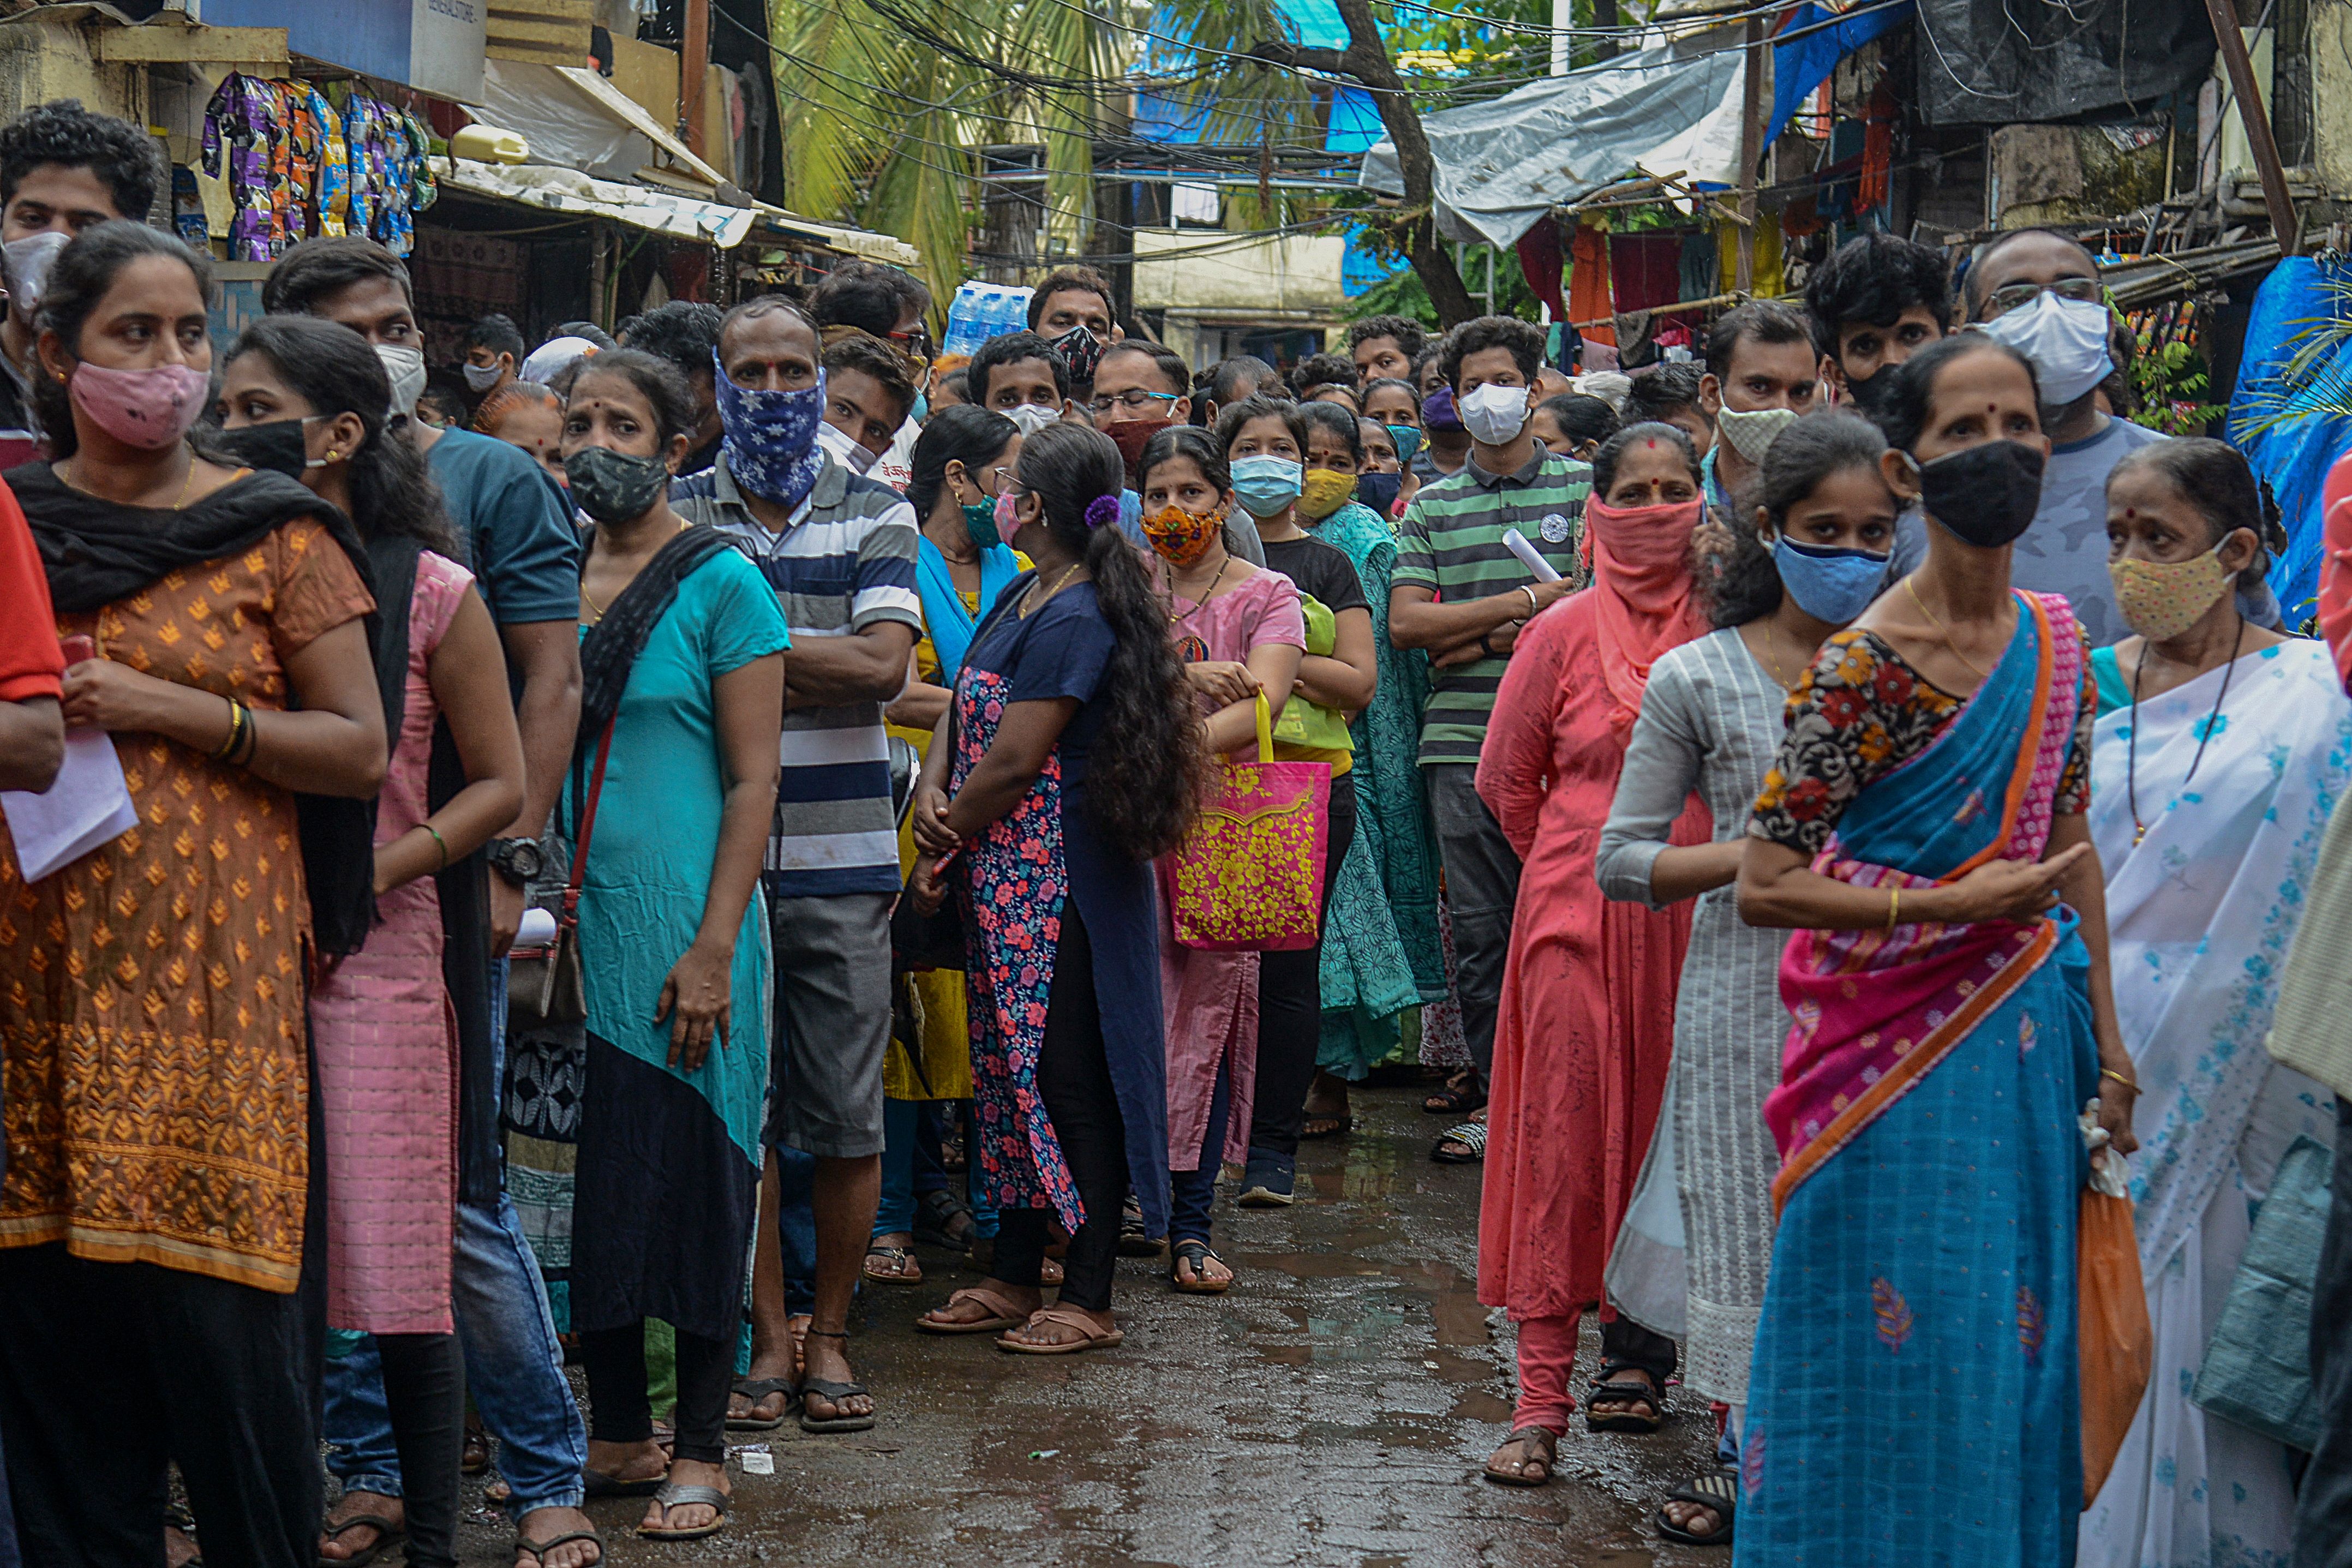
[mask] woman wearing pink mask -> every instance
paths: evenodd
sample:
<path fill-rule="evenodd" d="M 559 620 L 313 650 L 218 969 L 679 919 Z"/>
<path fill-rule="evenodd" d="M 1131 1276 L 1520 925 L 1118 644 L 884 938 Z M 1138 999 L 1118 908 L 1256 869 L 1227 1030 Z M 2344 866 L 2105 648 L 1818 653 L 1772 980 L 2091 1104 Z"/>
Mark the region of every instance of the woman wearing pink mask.
<path fill-rule="evenodd" d="M 1605 900 L 1595 879 L 1595 858 L 1650 668 L 1658 656 L 1707 630 L 1690 566 L 1693 533 L 1704 514 L 1699 463 L 1687 437 L 1672 426 L 1636 424 L 1609 439 L 1593 458 L 1594 491 L 1584 515 L 1593 585 L 1529 621 L 1502 683 L 1476 775 L 1477 789 L 1524 863 L 1497 1025 L 1479 1242 L 1479 1300 L 1504 1308 L 1518 1327 L 1519 1395 L 1511 1434 L 1486 1467 L 1490 1479 L 1521 1487 L 1548 1483 L 1575 1402 L 1569 1389 L 1581 1311 L 1601 1304 L 1602 1362 L 1587 1405 L 1588 1426 L 1601 1431 L 1654 1431 L 1675 1361 L 1675 1342 L 1614 1314 L 1603 1298 L 1603 1272 L 1660 1110 L 1672 1049 L 1675 992 L 1691 924 L 1687 904 L 1662 910 Z M 1706 842 L 1712 823 L 1696 796 L 1670 836 L 1676 846 Z"/>
<path fill-rule="evenodd" d="M 28 1560 L 77 1561 L 97 1520 L 121 1539 L 160 1540 L 166 1459 L 178 1461 L 215 1560 L 288 1563 L 313 1557 L 320 1476 L 306 1377 L 319 1353 L 296 1303 L 310 1191 L 306 984 L 310 964 L 357 949 L 371 920 L 368 812 L 387 768 L 383 708 L 362 618 L 373 608 L 350 523 L 295 479 L 198 459 L 184 437 L 207 398 L 209 264 L 169 235 L 121 220 L 86 230 L 59 255 L 41 306 L 37 395 L 57 458 L 7 473 L 38 542 L 68 655 L 62 709 L 75 733 L 107 732 L 72 786 L 98 797 L 126 787 L 137 825 L 33 882 L 25 879 L 23 831 L 0 854 L 0 983 L 9 1107 L 6 1185 L 0 1193 L 0 1312 L 24 1330 L 0 1350 L 0 1420 Z M 112 1423 L 132 1405 L 172 1412 L 162 1440 L 124 1449 Z"/>

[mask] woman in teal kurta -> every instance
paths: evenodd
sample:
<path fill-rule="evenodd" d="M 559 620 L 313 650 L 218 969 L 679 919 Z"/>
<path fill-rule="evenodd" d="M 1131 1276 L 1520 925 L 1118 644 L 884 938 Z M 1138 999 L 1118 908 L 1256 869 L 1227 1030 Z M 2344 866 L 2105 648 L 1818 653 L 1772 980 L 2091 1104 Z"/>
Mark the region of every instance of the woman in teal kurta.
<path fill-rule="evenodd" d="M 622 1485 L 667 1476 L 638 1530 L 651 1539 L 686 1539 L 715 1532 L 726 1518 L 724 1424 L 756 1205 L 761 1105 L 768 1079 L 766 921 L 754 898 L 774 804 L 787 628 L 775 595 L 751 563 L 714 530 L 684 528 L 664 499 L 670 470 L 686 451 L 687 395 L 675 371 L 644 354 L 614 351 L 577 379 L 567 409 L 563 445 L 572 499 L 597 523 L 582 578 L 582 716 L 562 816 L 573 850 L 588 1051 L 577 1160 L 571 1297 L 592 1397 L 589 1476 Z M 674 1458 L 654 1444 L 644 1362 L 644 1323 L 655 1317 L 675 1327 L 677 1394 Z"/>

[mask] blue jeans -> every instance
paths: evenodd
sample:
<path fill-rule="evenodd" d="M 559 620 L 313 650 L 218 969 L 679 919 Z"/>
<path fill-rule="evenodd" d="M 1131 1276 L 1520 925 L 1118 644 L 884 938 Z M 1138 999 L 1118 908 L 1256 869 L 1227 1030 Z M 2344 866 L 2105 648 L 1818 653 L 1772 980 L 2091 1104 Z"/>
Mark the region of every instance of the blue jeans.
<path fill-rule="evenodd" d="M 562 1369 L 562 1357 L 538 1266 L 503 1189 L 494 1209 L 457 1205 L 452 1276 L 454 1321 L 465 1355 L 467 1389 L 500 1447 L 499 1468 L 512 1489 L 514 1516 L 548 1507 L 579 1507 L 584 1498 L 585 1426 Z M 349 1488 L 397 1498 L 402 1495 L 399 1465 L 383 1389 L 380 1361 L 372 1336 L 325 1369 L 325 1421 L 329 1468 Z M 495 1082 L 502 1083 L 507 965 L 497 961 L 490 971 Z"/>
<path fill-rule="evenodd" d="M 1171 1241 L 1197 1240 L 1206 1242 L 1211 1238 L 1211 1217 L 1230 1114 L 1230 1067 L 1220 1065 L 1198 1167 L 1192 1172 L 1171 1172 L 1171 1201 L 1170 1236 Z"/>
<path fill-rule="evenodd" d="M 882 1160 L 880 1196 L 873 1235 L 877 1236 L 912 1233 L 918 1195 L 935 1190 L 950 1190 L 948 1174 L 937 1161 L 938 1120 L 924 1113 L 931 1109 L 953 1115 L 961 1110 L 957 1102 L 923 1102 L 889 1100 L 885 1102 L 885 1148 Z M 967 1205 L 973 1215 L 973 1236 L 991 1240 L 998 1231 L 995 1208 L 985 1201 L 982 1176 L 976 1159 L 967 1166 Z"/>

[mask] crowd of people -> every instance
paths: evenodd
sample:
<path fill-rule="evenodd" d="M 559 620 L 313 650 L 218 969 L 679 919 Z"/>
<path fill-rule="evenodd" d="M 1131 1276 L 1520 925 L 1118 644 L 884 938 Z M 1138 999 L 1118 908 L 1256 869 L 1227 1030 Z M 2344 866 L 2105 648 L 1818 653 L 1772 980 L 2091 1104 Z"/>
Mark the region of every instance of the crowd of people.
<path fill-rule="evenodd" d="M 2352 767 L 2351 647 L 2295 636 L 2263 582 L 2284 536 L 2268 494 L 2232 447 L 2134 426 L 2093 257 L 2054 232 L 2003 235 L 1965 261 L 1884 234 L 1848 242 L 1791 303 L 1743 302 L 1707 327 L 1699 361 L 1573 376 L 1527 321 L 1369 320 L 1288 371 L 1241 355 L 1202 371 L 1122 324 L 1108 281 L 1068 267 L 968 361 L 933 353 L 921 282 L 849 261 L 807 292 L 561 324 L 540 344 L 490 315 L 432 367 L 404 264 L 365 238 L 307 240 L 273 267 L 257 321 L 216 342 L 209 258 L 144 222 L 163 174 L 143 131 L 58 102 L 0 128 L 0 1062 L 7 1149 L 0 1202 L 0 1563 L 454 1562 L 463 1474 L 496 1458 L 521 1568 L 590 1568 L 605 1557 L 586 1499 L 643 1498 L 640 1537 L 692 1541 L 728 1528 L 730 1431 L 861 1432 L 888 1410 L 851 1352 L 856 1294 L 922 1281 L 917 1245 L 961 1255 L 978 1277 L 914 1324 L 1037 1356 L 1119 1346 L 1117 1258 L 1159 1257 L 1177 1294 L 1221 1296 L 1244 1282 L 1217 1246 L 1220 1181 L 1242 1210 L 1297 1203 L 1300 1143 L 1352 1134 L 1351 1090 L 1385 1065 L 1431 1067 L 1432 1160 L 1480 1168 L 1478 1295 L 1513 1325 L 1517 1404 L 1486 1479 L 1546 1485 L 1575 1413 L 1603 1435 L 1711 1413 L 1720 1463 L 1659 1502 L 1658 1532 L 1762 1565 L 1815 1554 L 1990 1564 L 2352 1562 L 2352 1343 L 2316 1316 L 2313 1374 L 2332 1415 L 2312 1457 L 2192 1397 L 2263 1202 L 2296 1149 L 2336 1142 L 2337 1091 L 2267 1054 L 2282 987 L 2334 957 L 2295 939 Z M 1264 758 L 1327 773 L 1313 939 L 1260 950 L 1181 936 L 1173 867 L 1239 764 Z M 2085 1481 L 2076 1207 L 2093 1172 L 2127 1155 L 2153 1355 L 2137 1415 Z M 2352 1292 L 2342 1215 L 2315 1289 Z M 2352 623 L 2331 572 L 2319 623 Z M 1582 1317 L 1602 1359 L 1578 1386 Z"/>

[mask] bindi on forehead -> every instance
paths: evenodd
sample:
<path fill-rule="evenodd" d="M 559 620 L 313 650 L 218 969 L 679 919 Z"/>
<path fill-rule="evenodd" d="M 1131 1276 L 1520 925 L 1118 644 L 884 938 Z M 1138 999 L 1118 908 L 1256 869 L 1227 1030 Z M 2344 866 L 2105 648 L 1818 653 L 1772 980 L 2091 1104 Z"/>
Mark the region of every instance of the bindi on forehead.
<path fill-rule="evenodd" d="M 1647 448 L 1654 450 L 1657 446 L 1657 440 L 1654 437 L 1652 438 L 1645 438 L 1645 445 Z"/>

